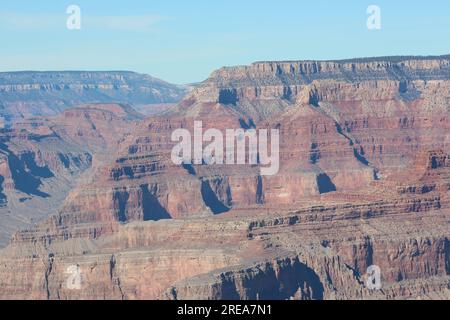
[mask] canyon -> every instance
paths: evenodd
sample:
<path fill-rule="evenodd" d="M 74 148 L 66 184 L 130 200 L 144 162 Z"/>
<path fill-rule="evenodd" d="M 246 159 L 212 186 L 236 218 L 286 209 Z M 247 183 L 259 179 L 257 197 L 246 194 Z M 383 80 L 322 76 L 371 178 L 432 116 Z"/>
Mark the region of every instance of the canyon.
<path fill-rule="evenodd" d="M 51 115 L 25 116 L 1 132 L 1 203 L 9 213 L 0 208 L 3 241 L 11 234 L 8 245 L 0 250 L 0 299 L 200 299 L 263 300 L 272 299 L 331 300 L 354 299 L 450 299 L 450 56 L 434 57 L 387 57 L 333 61 L 257 62 L 248 66 L 227 67 L 216 71 L 204 82 L 185 92 L 184 99 L 165 108 L 164 112 L 145 117 L 133 108 L 130 101 L 83 101 L 76 106 Z M 234 165 L 174 163 L 170 156 L 176 143 L 170 138 L 175 130 L 183 129 L 193 133 L 195 121 L 202 121 L 204 129 L 277 129 L 280 135 L 279 173 L 272 176 L 261 175 L 261 164 Z M 382 290 L 371 290 L 365 286 L 366 269 L 374 264 L 381 268 Z M 79 290 L 67 285 L 68 271 L 73 265 L 80 271 L 81 284 Z M 12 223 L 12 216 L 18 217 L 26 222 Z"/>
<path fill-rule="evenodd" d="M 1 192 L 0 215 L 2 221 L 0 225 L 0 246 L 7 244 L 13 232 L 31 225 L 51 215 L 55 214 L 69 193 L 76 185 L 78 180 L 89 179 L 89 173 L 104 161 L 108 161 L 109 156 L 127 136 L 139 119 L 143 117 L 128 105 L 106 104 L 90 104 L 67 110 L 54 117 L 37 117 L 14 123 L 11 128 L 0 130 L 0 164 L 1 172 L 0 186 Z"/>
<path fill-rule="evenodd" d="M 100 72 L 83 71 L 37 72 L 27 71 L 23 72 L 0 72 L 0 116 L 6 126 L 15 121 L 20 121 L 25 118 L 40 116 L 55 116 L 67 109 L 90 103 L 118 103 L 131 105 L 143 112 L 153 113 L 168 104 L 170 105 L 179 101 L 186 93 L 189 87 L 173 85 L 148 75 L 122 71 Z"/>

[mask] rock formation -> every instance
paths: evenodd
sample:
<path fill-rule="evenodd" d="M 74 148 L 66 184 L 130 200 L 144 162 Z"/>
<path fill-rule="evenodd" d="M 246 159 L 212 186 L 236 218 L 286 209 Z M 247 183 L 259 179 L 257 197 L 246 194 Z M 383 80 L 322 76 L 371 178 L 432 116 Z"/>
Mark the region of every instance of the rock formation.
<path fill-rule="evenodd" d="M 82 118 L 80 127 L 54 126 L 52 130 L 76 145 L 118 150 L 102 158 L 70 192 L 57 214 L 31 228 L 15 233 L 8 247 L 0 251 L 0 298 L 52 299 L 450 299 L 450 293 L 450 118 L 450 56 L 380 58 L 339 61 L 267 62 L 218 70 L 166 113 L 140 121 L 132 131 L 101 133 L 101 137 L 123 135 L 119 142 L 101 138 L 94 128 L 107 129 L 91 119 L 114 121 L 99 108 L 87 117 L 83 109 L 67 111 L 61 116 Z M 174 165 L 170 158 L 172 147 L 171 134 L 177 128 L 192 130 L 194 121 L 200 121 L 207 128 L 275 128 L 280 130 L 280 172 L 274 176 L 261 176 L 259 165 Z M 366 286 L 366 270 L 372 264 L 381 268 L 382 290 L 372 290 Z M 75 290 L 68 283 L 74 266 L 79 274 L 81 287 Z"/>
<path fill-rule="evenodd" d="M 176 103 L 185 95 L 187 88 L 167 83 L 147 75 L 130 72 L 93 72 L 73 71 L 71 72 L 8 72 L 0 73 L 0 117 L 4 119 L 6 123 L 24 118 L 39 116 L 55 116 L 66 109 L 89 103 L 123 103 L 133 105 L 143 109 L 151 109 L 152 104 Z"/>
<path fill-rule="evenodd" d="M 122 141 L 126 140 L 128 134 L 133 128 L 133 123 L 143 117 L 127 105 L 103 104 L 95 104 L 67 110 L 58 116 L 46 118 L 33 118 L 22 122 L 14 123 L 10 129 L 3 129 L 0 133 L 0 181 L 1 195 L 0 214 L 1 218 L 0 231 L 0 245 L 7 244 L 13 232 L 26 227 L 56 213 L 72 188 L 74 188 L 79 180 L 89 180 L 89 173 L 106 160 L 116 151 Z"/>

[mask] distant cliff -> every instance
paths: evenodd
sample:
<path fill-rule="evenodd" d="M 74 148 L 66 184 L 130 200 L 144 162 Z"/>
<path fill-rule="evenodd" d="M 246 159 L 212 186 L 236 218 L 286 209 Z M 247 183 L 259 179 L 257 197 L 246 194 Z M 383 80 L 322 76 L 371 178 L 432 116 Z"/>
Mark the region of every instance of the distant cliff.
<path fill-rule="evenodd" d="M 442 56 L 416 57 L 412 56 L 398 57 L 363 58 L 359 59 L 320 61 L 270 61 L 256 62 L 247 66 L 225 67 L 215 71 L 204 84 L 214 83 L 222 88 L 245 85 L 249 83 L 258 83 L 266 85 L 277 85 L 281 84 L 290 85 L 301 84 L 306 85 L 315 80 L 345 80 L 351 82 L 356 82 L 366 80 L 421 80 L 425 79 L 444 80 L 450 79 L 450 55 Z"/>
<path fill-rule="evenodd" d="M 442 56 L 414 57 L 413 56 L 368 58 L 345 60 L 321 61 L 275 61 L 257 62 L 247 66 L 225 67 L 213 72 L 211 76 L 194 90 L 189 96 L 192 102 L 204 102 L 219 103 L 231 106 L 238 111 L 251 117 L 256 121 L 281 111 L 298 102 L 315 104 L 332 101 L 353 100 L 352 93 L 363 91 L 360 85 L 364 84 L 370 92 L 377 93 L 390 86 L 395 87 L 399 99 L 406 100 L 414 100 L 420 97 L 419 86 L 424 86 L 431 81 L 450 81 L 450 55 Z M 323 90 L 326 85 L 329 90 Z"/>
<path fill-rule="evenodd" d="M 121 71 L 103 72 L 85 72 L 71 71 L 69 72 L 16 72 L 0 73 L 0 117 L 4 118 L 7 122 L 29 116 L 47 116 L 54 115 L 68 108 L 88 103 L 124 103 L 138 106 L 142 105 L 172 103 L 178 102 L 185 94 L 185 88 L 165 82 L 147 75 Z"/>

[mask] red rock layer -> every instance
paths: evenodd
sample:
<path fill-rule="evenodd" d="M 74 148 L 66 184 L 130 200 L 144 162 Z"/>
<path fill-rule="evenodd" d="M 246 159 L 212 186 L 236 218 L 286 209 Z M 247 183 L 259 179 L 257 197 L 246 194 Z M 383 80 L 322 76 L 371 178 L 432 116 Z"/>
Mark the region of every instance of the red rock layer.
<path fill-rule="evenodd" d="M 34 229 L 17 233 L 10 246 L 0 254 L 3 297 L 66 299 L 106 298 L 125 299 L 164 298 L 173 299 L 214 299 L 229 298 L 250 299 L 449 298 L 449 155 L 449 130 L 448 112 L 450 63 L 448 58 L 407 58 L 330 62 L 267 62 L 217 71 L 167 115 L 146 119 L 133 134 L 122 142 L 114 160 L 96 168 L 91 180 L 74 189 L 58 214 Z M 260 166 L 238 166 L 176 165 L 170 160 L 172 131 L 181 128 L 191 129 L 195 121 L 203 121 L 204 128 L 233 129 L 238 127 L 275 128 L 280 130 L 280 173 L 271 177 L 261 177 Z M 382 291 L 368 291 L 364 285 L 365 270 L 374 263 L 382 268 L 384 286 Z M 64 272 L 72 265 L 79 265 L 84 276 L 82 290 L 68 290 Z M 13 265 L 26 266 L 12 274 Z"/>

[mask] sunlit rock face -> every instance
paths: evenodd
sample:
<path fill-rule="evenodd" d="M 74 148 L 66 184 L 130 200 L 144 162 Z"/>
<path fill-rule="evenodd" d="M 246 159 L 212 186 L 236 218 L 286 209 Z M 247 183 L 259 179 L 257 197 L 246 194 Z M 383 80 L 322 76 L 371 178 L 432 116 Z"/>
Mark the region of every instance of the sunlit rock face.
<path fill-rule="evenodd" d="M 0 214 L 2 218 L 0 226 L 0 245 L 6 245 L 13 232 L 38 222 L 52 214 L 56 214 L 71 190 L 81 181 L 89 181 L 91 172 L 105 161 L 118 149 L 121 142 L 125 139 L 142 116 L 127 105 L 109 104 L 90 104 L 67 110 L 55 117 L 36 117 L 13 123 L 11 128 L 0 130 L 0 158 L 1 163 L 0 182 L 1 186 L 0 203 Z"/>
<path fill-rule="evenodd" d="M 106 150 L 88 173 L 73 188 L 56 214 L 33 228 L 15 233 L 9 246 L 0 252 L 0 298 L 98 299 L 385 299 L 450 298 L 450 224 L 450 120 L 450 57 L 398 57 L 335 61 L 261 62 L 246 66 L 219 69 L 165 114 L 140 120 L 138 116 L 113 128 L 130 128 L 122 132 L 107 130 L 102 121 L 93 125 L 103 133 L 95 133 L 81 109 L 64 114 L 79 119 L 81 136 L 71 127 L 54 127 L 59 136 L 76 137 L 72 142 Z M 261 176 L 260 165 L 176 165 L 171 161 L 172 132 L 181 127 L 193 132 L 194 121 L 202 121 L 204 128 L 278 129 L 280 134 L 280 171 L 274 176 Z M 369 290 L 365 287 L 366 269 L 372 265 L 380 266 L 383 291 Z M 80 290 L 67 287 L 67 269 L 77 264 L 81 275 Z M 89 119 L 106 117 L 98 109 Z M 9 181 L 7 166 L 2 165 L 5 181 Z M 122 139 L 101 138 L 116 136 Z"/>

